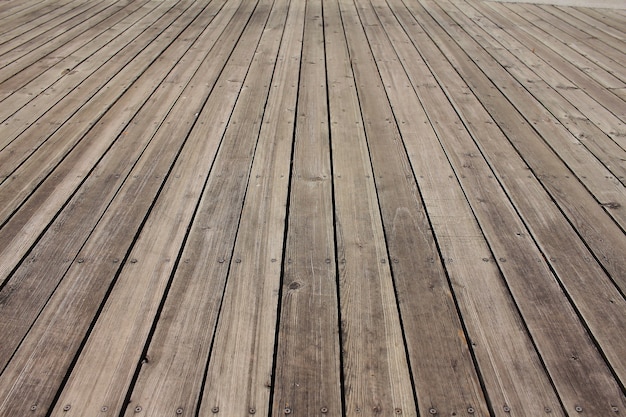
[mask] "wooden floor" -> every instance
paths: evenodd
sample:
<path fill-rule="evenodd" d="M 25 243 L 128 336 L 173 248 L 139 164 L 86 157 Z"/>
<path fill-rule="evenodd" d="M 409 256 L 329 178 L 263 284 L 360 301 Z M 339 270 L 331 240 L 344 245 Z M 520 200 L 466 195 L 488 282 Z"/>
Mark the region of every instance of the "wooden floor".
<path fill-rule="evenodd" d="M 0 3 L 0 411 L 1 417 L 236 416 L 620 416 L 626 412 L 626 11 L 469 0 L 5 0 Z"/>

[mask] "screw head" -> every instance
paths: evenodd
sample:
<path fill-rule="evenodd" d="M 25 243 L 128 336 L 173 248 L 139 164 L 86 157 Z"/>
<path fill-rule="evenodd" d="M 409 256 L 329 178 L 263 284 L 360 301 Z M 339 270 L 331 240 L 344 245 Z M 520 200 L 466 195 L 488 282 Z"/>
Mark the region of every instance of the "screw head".
<path fill-rule="evenodd" d="M 291 408 L 288 407 L 284 409 L 284 414 L 291 414 L 292 411 Z"/>
<path fill-rule="evenodd" d="M 328 413 L 328 409 L 327 407 L 323 407 L 320 409 L 321 413 L 325 414 Z"/>
<path fill-rule="evenodd" d="M 505 412 L 509 413 L 511 410 L 509 406 L 504 406 L 503 409 Z"/>
<path fill-rule="evenodd" d="M 69 411 L 71 409 L 71 405 L 69 404 L 68 404 L 64 406 L 63 409 L 65 411 Z"/>
<path fill-rule="evenodd" d="M 430 408 L 429 411 L 430 414 L 433 415 L 437 414 L 437 410 L 434 408 Z"/>
<path fill-rule="evenodd" d="M 142 411 L 142 407 L 141 406 L 137 406 L 134 411 L 136 412 L 134 413 L 140 413 Z"/>
<path fill-rule="evenodd" d="M 583 410 L 584 409 L 580 406 L 575 406 L 575 411 L 579 413 L 581 413 Z"/>
<path fill-rule="evenodd" d="M 211 410 L 213 414 L 214 413 L 215 414 L 219 412 L 219 407 L 215 406 L 217 407 L 213 407 Z"/>
<path fill-rule="evenodd" d="M 37 409 L 37 405 L 32 405 L 30 408 L 31 411 L 36 411 Z"/>
<path fill-rule="evenodd" d="M 176 414 L 178 415 L 182 415 L 183 413 L 183 408 L 179 408 L 176 410 Z"/>
<path fill-rule="evenodd" d="M 254 414 L 256 413 L 256 409 L 254 408 L 250 408 L 249 411 L 250 414 Z"/>
<path fill-rule="evenodd" d="M 473 414 L 475 413 L 475 409 L 473 407 L 469 407 L 468 406 L 467 411 L 469 414 Z"/>
<path fill-rule="evenodd" d="M 108 407 L 107 406 L 104 406 L 101 408 L 101 412 L 106 412 L 108 411 Z"/>

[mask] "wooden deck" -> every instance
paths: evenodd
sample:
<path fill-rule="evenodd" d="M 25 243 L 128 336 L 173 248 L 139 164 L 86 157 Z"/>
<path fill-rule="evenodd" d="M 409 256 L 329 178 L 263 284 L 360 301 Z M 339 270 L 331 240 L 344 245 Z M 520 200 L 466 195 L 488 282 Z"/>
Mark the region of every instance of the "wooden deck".
<path fill-rule="evenodd" d="M 502 416 L 621 416 L 626 409 L 626 10 L 463 0 L 5 0 L 0 3 L 0 417 L 283 416 Z"/>

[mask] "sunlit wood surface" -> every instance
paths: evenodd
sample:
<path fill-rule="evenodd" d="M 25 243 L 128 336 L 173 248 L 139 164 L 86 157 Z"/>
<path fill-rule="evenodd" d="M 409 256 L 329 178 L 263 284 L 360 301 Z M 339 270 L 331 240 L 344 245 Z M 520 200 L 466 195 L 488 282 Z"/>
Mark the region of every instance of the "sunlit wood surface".
<path fill-rule="evenodd" d="M 459 0 L 0 0 L 0 417 L 283 416 L 441 416 L 616 417 L 626 412 L 626 10 Z"/>

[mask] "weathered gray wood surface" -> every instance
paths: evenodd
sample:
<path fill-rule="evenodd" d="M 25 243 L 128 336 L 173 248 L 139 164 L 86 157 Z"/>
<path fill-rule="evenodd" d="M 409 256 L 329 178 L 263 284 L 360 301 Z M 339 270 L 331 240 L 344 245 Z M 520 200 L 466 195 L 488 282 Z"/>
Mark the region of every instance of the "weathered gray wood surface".
<path fill-rule="evenodd" d="M 625 11 L 470 0 L 103 0 L 5 0 L 0 7 L 0 416 L 351 416 L 608 416 L 626 413 L 626 128 Z"/>

